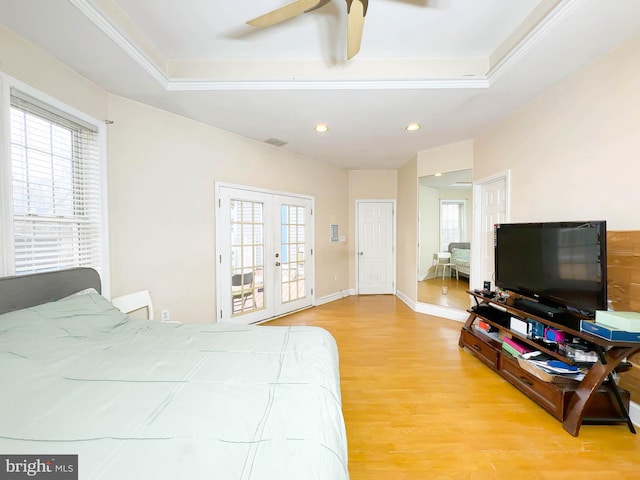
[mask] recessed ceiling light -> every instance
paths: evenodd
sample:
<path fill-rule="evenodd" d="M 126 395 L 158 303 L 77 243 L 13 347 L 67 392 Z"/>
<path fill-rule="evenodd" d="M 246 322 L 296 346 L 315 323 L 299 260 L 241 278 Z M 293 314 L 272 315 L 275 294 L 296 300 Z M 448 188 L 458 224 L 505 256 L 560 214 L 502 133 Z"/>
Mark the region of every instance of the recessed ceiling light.
<path fill-rule="evenodd" d="M 315 131 L 319 133 L 324 133 L 328 131 L 329 129 L 329 127 L 327 125 L 323 124 L 319 124 L 315 126 Z"/>
<path fill-rule="evenodd" d="M 435 176 L 438 177 L 444 175 L 441 173 L 435 173 L 434 177 Z"/>
<path fill-rule="evenodd" d="M 406 130 L 409 131 L 415 131 L 420 129 L 421 127 L 421 125 L 417 123 L 412 123 L 408 125 L 407 124 Z"/>

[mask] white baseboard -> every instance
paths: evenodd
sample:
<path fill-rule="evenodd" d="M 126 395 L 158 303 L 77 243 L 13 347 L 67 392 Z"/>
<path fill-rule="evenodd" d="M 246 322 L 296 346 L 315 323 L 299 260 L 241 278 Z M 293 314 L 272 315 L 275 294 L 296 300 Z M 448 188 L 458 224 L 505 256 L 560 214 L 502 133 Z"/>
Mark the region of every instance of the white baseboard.
<path fill-rule="evenodd" d="M 315 299 L 315 306 L 319 306 L 328 303 L 344 298 L 351 295 L 355 295 L 355 290 L 345 290 L 337 292 L 321 297 Z"/>
<path fill-rule="evenodd" d="M 406 295 L 400 291 L 396 291 L 396 296 L 412 309 L 415 312 L 444 318 L 462 322 L 466 321 L 468 317 L 468 313 L 454 308 L 416 302 L 412 300 Z"/>
<path fill-rule="evenodd" d="M 465 322 L 469 315 L 468 313 L 454 308 L 423 303 L 417 303 L 414 309 L 416 312 L 440 317 L 461 322 Z"/>
<path fill-rule="evenodd" d="M 409 298 L 409 297 L 399 290 L 396 290 L 396 296 L 407 305 L 414 311 L 415 311 L 415 309 L 416 303 Z"/>

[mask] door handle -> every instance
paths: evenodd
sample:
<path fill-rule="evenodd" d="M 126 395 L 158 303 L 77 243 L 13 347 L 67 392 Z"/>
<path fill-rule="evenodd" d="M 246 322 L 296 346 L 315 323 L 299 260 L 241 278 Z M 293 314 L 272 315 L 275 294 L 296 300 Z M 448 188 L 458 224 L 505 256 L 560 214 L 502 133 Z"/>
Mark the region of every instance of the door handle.
<path fill-rule="evenodd" d="M 275 265 L 276 266 L 281 266 L 281 263 L 280 262 L 276 262 Z"/>
<path fill-rule="evenodd" d="M 361 257 L 364 253 L 365 252 L 359 252 L 359 254 Z"/>

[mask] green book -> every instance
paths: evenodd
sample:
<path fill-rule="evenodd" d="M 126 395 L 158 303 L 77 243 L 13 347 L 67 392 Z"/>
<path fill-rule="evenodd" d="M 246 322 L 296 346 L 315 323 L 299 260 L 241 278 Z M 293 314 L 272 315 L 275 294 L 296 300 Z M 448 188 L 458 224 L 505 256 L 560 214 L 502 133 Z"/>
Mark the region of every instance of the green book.
<path fill-rule="evenodd" d="M 504 350 L 516 358 L 520 356 L 520 354 L 516 349 L 512 347 L 508 344 L 504 342 L 502 344 L 502 349 Z"/>

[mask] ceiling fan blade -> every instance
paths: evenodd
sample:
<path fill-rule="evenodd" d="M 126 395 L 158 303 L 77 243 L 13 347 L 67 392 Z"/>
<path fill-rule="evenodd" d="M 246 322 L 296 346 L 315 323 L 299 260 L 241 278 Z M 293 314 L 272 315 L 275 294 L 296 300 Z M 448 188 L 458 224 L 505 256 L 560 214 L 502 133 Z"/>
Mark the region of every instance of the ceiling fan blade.
<path fill-rule="evenodd" d="M 289 19 L 301 14 L 310 9 L 313 9 L 320 2 L 317 0 L 298 0 L 280 8 L 248 21 L 247 24 L 261 28 L 267 27 Z"/>
<path fill-rule="evenodd" d="M 320 0 L 316 5 L 311 8 L 305 10 L 305 13 L 308 13 L 314 10 L 316 10 L 329 3 L 332 0 Z"/>
<path fill-rule="evenodd" d="M 360 49 L 365 17 L 368 5 L 368 0 L 347 0 L 348 22 L 347 59 L 350 59 L 358 53 Z"/>

